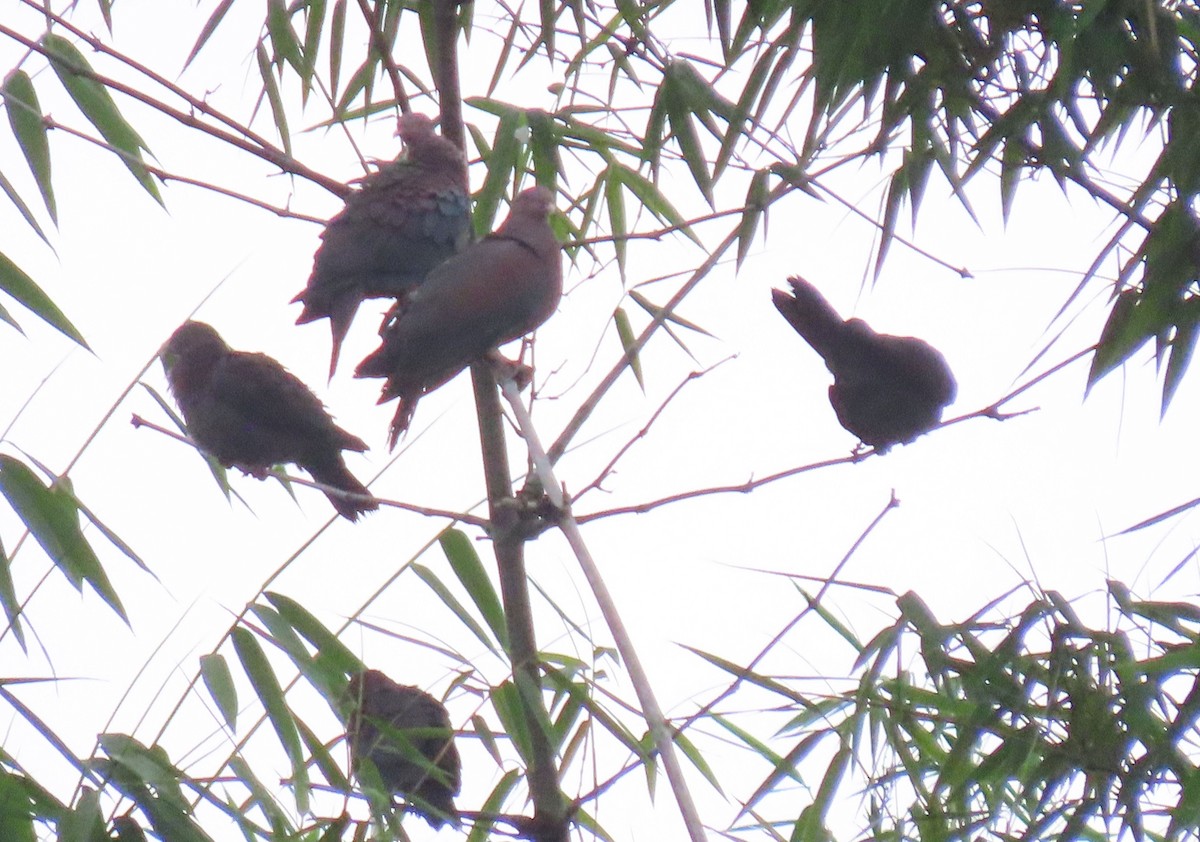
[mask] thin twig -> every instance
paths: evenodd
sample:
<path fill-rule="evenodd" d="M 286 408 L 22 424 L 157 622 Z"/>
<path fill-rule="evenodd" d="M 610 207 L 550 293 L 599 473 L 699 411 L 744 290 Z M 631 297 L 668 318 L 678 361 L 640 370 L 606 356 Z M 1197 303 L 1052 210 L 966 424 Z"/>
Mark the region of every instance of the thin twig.
<path fill-rule="evenodd" d="M 706 704 L 686 721 L 686 726 L 705 716 L 722 701 L 734 693 L 744 680 L 755 668 L 804 617 L 817 608 L 824 596 L 857 550 L 888 513 L 900 505 L 893 489 L 888 501 L 882 509 L 854 542 L 823 583 L 816 596 L 809 599 L 808 604 L 767 643 L 718 696 Z"/>
<path fill-rule="evenodd" d="M 408 112 L 410 108 L 408 97 L 404 89 L 399 70 L 385 40 L 383 29 L 383 20 L 386 4 L 377 3 L 373 13 L 368 0 L 358 0 L 358 5 L 369 30 L 371 45 L 379 55 L 392 84 L 398 106 L 402 112 Z"/>
<path fill-rule="evenodd" d="M 370 495 L 360 495 L 329 485 L 287 473 L 271 473 L 270 476 L 284 481 L 317 489 L 325 493 L 331 493 L 348 500 L 368 502 L 375 501 L 384 506 L 392 507 L 432 517 L 445 518 L 485 529 L 490 528 L 490 522 L 485 518 L 463 512 L 425 507 Z M 131 417 L 131 424 L 136 428 L 145 427 L 189 445 L 201 452 L 204 452 L 195 442 L 188 437 L 143 418 L 134 413 Z"/>
<path fill-rule="evenodd" d="M 290 218 L 325 225 L 328 220 L 299 213 L 285 207 L 280 207 L 210 182 L 202 181 L 170 172 L 136 157 L 125 150 L 114 147 L 106 141 L 59 122 L 51 117 L 47 116 L 42 118 L 43 125 L 50 130 L 58 130 L 93 144 L 121 157 L 165 182 L 173 181 L 201 188 L 245 203 L 267 211 L 282 218 Z"/>
<path fill-rule="evenodd" d="M 51 62 L 64 65 L 72 73 L 91 80 L 140 102 L 190 128 L 197 129 L 231 145 L 267 161 L 285 172 L 305 178 L 344 199 L 351 189 L 335 179 L 317 172 L 301 164 L 294 158 L 283 151 L 263 141 L 251 142 L 245 138 L 203 122 L 193 114 L 179 110 L 137 89 L 87 68 L 72 65 L 39 43 L 29 39 L 9 27 L 0 24 L 0 34 L 8 37 L 32 51 L 39 53 Z"/>
<path fill-rule="evenodd" d="M 507 377 L 500 387 L 515 416 L 518 429 L 530 452 L 534 468 L 544 489 L 561 511 L 559 526 L 576 556 L 613 637 L 615 644 L 632 682 L 656 748 L 661 758 L 690 837 L 695 842 L 704 842 L 706 834 L 674 749 L 674 732 L 659 706 L 650 682 L 614 601 L 572 515 L 548 456 L 542 446 L 528 411 L 521 399 L 515 382 Z"/>
<path fill-rule="evenodd" d="M 617 463 L 636 443 L 644 438 L 673 399 L 692 381 L 707 374 L 735 357 L 732 355 L 725 358 L 703 370 L 696 370 L 691 372 L 668 394 L 643 427 L 621 447 L 608 463 L 601 470 L 594 479 L 573 496 L 573 501 L 578 501 L 584 494 L 593 489 L 599 489 L 604 480 L 611 472 Z"/>

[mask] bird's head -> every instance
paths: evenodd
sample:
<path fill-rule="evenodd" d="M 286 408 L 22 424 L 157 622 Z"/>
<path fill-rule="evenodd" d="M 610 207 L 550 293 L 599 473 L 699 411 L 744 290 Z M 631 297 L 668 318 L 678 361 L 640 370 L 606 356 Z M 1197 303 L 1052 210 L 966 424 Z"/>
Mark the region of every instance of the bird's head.
<path fill-rule="evenodd" d="M 401 114 L 398 120 L 396 135 L 403 141 L 406 149 L 406 158 L 428 167 L 451 166 L 458 168 L 465 167 L 465 159 L 461 149 L 456 144 L 435 132 L 436 121 L 425 115 L 417 112 L 407 112 Z"/>
<path fill-rule="evenodd" d="M 179 362 L 220 356 L 228 352 L 229 347 L 213 327 L 206 323 L 189 320 L 182 324 L 160 348 L 159 355 L 168 371 L 175 367 Z"/>

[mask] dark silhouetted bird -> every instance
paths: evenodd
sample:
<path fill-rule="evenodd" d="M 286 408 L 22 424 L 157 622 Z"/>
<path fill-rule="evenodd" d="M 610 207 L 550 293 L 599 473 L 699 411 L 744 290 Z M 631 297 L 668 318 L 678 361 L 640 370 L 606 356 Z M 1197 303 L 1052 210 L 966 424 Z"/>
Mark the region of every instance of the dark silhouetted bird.
<path fill-rule="evenodd" d="M 369 491 L 346 469 L 341 450 L 366 451 L 366 443 L 336 425 L 318 398 L 276 360 L 265 355 L 231 350 L 216 331 L 207 323 L 188 321 L 176 330 L 160 351 L 170 388 L 181 409 L 192 441 L 202 450 L 227 467 L 235 467 L 262 479 L 273 465 L 292 462 L 307 471 L 319 483 L 370 498 Z M 326 495 L 341 515 L 355 521 L 359 513 L 379 508 L 375 500 L 352 500 L 327 491 Z"/>
<path fill-rule="evenodd" d="M 358 365 L 355 377 L 387 377 L 380 402 L 399 397 L 399 404 L 391 426 L 391 446 L 408 427 L 419 398 L 452 379 L 458 372 L 498 346 L 518 338 L 536 328 L 554 313 L 562 293 L 562 267 L 560 247 L 547 219 L 553 207 L 553 193 L 542 186 L 522 191 L 514 200 L 508 217 L 496 231 L 438 266 L 419 287 L 396 304 L 381 330 L 382 345 Z"/>
<path fill-rule="evenodd" d="M 327 223 L 306 288 L 292 300 L 305 304 L 297 325 L 329 317 L 332 335 L 330 378 L 336 369 L 341 346 L 359 305 L 365 298 L 400 297 L 422 282 L 430 270 L 465 246 L 470 232 L 469 202 L 463 153 L 454 143 L 434 133 L 434 123 L 424 115 L 409 112 L 400 117 L 398 134 L 405 143 L 406 154 L 362 179 L 360 188 L 348 195 L 344 209 Z"/>
<path fill-rule="evenodd" d="M 835 378 L 828 397 L 842 426 L 866 444 L 885 451 L 894 444 L 907 443 L 939 424 L 943 408 L 954 400 L 957 384 L 942 354 L 921 339 L 880 334 L 860 319 L 843 320 L 814 286 L 799 277 L 787 279 L 793 291 L 772 290 L 773 304 L 791 325 L 823 359 Z"/>
<path fill-rule="evenodd" d="M 381 781 L 390 792 L 403 796 L 407 804 L 437 829 L 448 821 L 457 826 L 460 818 L 453 801 L 460 789 L 460 759 L 453 741 L 453 731 L 446 708 L 429 694 L 416 687 L 397 684 L 378 670 L 368 670 L 352 677 L 347 688 L 350 712 L 347 730 L 352 772 L 363 780 L 362 761 L 369 758 Z"/>

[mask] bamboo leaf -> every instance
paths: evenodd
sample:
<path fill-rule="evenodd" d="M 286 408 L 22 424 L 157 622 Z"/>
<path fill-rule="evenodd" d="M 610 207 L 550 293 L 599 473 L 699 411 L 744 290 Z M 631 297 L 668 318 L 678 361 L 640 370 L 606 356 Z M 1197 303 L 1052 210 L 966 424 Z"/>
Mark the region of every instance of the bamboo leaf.
<path fill-rule="evenodd" d="M 703 248 L 703 243 L 691 228 L 684 217 L 674 207 L 656 185 L 637 172 L 624 166 L 619 166 L 618 170 L 622 184 L 629 188 L 647 210 L 660 220 L 671 226 L 675 227 Z"/>
<path fill-rule="evenodd" d="M 508 636 L 503 607 L 485 567 L 468 538 L 461 530 L 448 528 L 439 537 L 439 543 L 451 567 L 495 637 L 507 649 Z"/>
<path fill-rule="evenodd" d="M 42 40 L 53 69 L 76 105 L 148 193 L 161 205 L 163 201 L 156 183 L 145 166 L 141 150 L 150 151 L 141 137 L 125 119 L 107 89 L 99 80 L 87 60 L 71 42 L 54 33 L 47 33 Z"/>
<path fill-rule="evenodd" d="M 629 366 L 638 382 L 640 388 L 645 389 L 640 358 L 636 348 L 636 337 L 626 312 L 623 308 L 617 307 L 614 313 L 614 323 Z"/>
<path fill-rule="evenodd" d="M 15 587 L 11 572 L 11 562 L 5 551 L 2 543 L 0 543 L 0 603 L 8 620 L 8 625 L 23 650 L 25 646 L 25 642 L 23 625 L 21 621 L 21 606 L 16 594 Z"/>
<path fill-rule="evenodd" d="M 271 108 L 278 133 L 285 152 L 290 156 L 292 152 L 286 113 L 280 92 L 272 70 L 272 64 L 263 45 L 260 41 L 256 48 L 256 57 L 264 90 Z"/>
<path fill-rule="evenodd" d="M 57 210 L 51 180 L 51 163 L 47 131 L 38 99 L 30 77 L 20 69 L 11 72 L 6 78 L 0 91 L 3 98 L 10 126 L 33 175 L 51 219 L 57 224 Z"/>
<path fill-rule="evenodd" d="M 59 478 L 51 487 L 44 486 L 28 466 L 9 455 L 0 455 L 0 492 L 25 524 L 51 560 L 80 592 L 85 581 L 128 624 L 127 615 L 98 558 L 80 530 L 79 508 L 66 477 Z"/>
<path fill-rule="evenodd" d="M 44 242 L 53 249 L 53 245 L 38 222 L 31 210 L 7 178 L 0 171 L 0 188 L 14 205 L 23 218 Z M 16 327 L 16 323 L 1 313 L 0 317 Z"/>
<path fill-rule="evenodd" d="M 736 266 L 740 268 L 751 247 L 760 222 L 766 216 L 768 193 L 767 183 L 770 174 L 769 170 L 762 169 L 755 172 L 751 179 L 745 202 L 745 206 L 737 230 L 737 249 Z"/>
<path fill-rule="evenodd" d="M 9 295 L 48 324 L 86 349 L 91 350 L 82 335 L 55 304 L 33 280 L 4 254 L 0 252 L 0 289 Z"/>
<path fill-rule="evenodd" d="M 233 630 L 232 638 L 235 650 L 268 717 L 292 766 L 293 782 L 298 801 L 306 801 L 309 784 L 300 741 L 295 722 L 285 700 L 283 690 L 255 635 L 246 628 L 239 626 Z"/>
<path fill-rule="evenodd" d="M 455 616 L 457 620 L 467 628 L 491 651 L 496 651 L 496 641 L 471 613 L 469 609 L 460 602 L 442 580 L 430 569 L 424 565 L 413 563 L 412 568 L 413 572 L 429 587 Z"/>
<path fill-rule="evenodd" d="M 330 97 L 336 101 L 343 55 L 346 13 L 346 0 L 336 0 L 331 18 L 331 30 L 329 43 Z"/>
<path fill-rule="evenodd" d="M 234 0 L 221 0 L 214 12 L 209 16 L 183 66 L 184 70 L 188 67 L 211 37 L 233 4 Z"/>
<path fill-rule="evenodd" d="M 604 175 L 604 184 L 605 204 L 608 211 L 610 230 L 613 237 L 613 245 L 617 260 L 623 283 L 625 278 L 625 265 L 627 250 L 627 219 L 623 192 L 621 188 L 622 183 L 619 177 L 614 177 L 614 171 L 611 165 Z"/>
<path fill-rule="evenodd" d="M 226 659 L 221 654 L 207 654 L 200 657 L 201 676 L 209 693 L 213 698 L 225 722 L 231 731 L 235 731 L 238 707 L 236 688 Z"/>

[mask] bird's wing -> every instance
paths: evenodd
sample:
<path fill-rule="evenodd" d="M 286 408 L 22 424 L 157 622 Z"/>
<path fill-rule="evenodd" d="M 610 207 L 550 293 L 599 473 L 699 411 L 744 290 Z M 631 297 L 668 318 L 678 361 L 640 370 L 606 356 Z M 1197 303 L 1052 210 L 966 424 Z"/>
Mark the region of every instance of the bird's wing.
<path fill-rule="evenodd" d="M 321 402 L 306 385 L 275 360 L 263 354 L 233 351 L 214 372 L 212 392 L 216 399 L 245 418 L 252 419 L 259 429 L 270 429 L 282 436 L 327 436 L 336 428 Z"/>
<path fill-rule="evenodd" d="M 351 194 L 344 209 L 330 221 L 322 236 L 322 244 L 315 257 L 313 275 L 308 287 L 359 287 L 369 297 L 401 294 L 410 287 L 420 282 L 431 269 L 462 246 L 469 231 L 469 201 L 464 191 L 455 184 L 429 183 L 420 170 L 398 164 L 374 176 L 382 181 L 366 184 L 360 191 Z"/>

